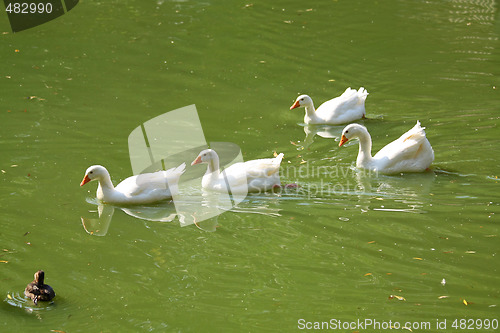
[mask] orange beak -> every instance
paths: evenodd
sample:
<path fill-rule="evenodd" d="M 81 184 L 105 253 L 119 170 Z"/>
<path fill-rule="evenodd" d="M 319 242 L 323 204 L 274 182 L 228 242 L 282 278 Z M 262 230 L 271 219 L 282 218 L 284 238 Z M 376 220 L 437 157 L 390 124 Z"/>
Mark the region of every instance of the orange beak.
<path fill-rule="evenodd" d="M 89 175 L 85 175 L 85 176 L 82 181 L 80 185 L 81 186 L 82 186 L 87 183 L 91 181 L 91 179 L 87 176 Z"/>
<path fill-rule="evenodd" d="M 300 107 L 300 104 L 298 100 L 290 107 L 290 111 L 291 110 L 295 108 Z"/>
<path fill-rule="evenodd" d="M 348 141 L 348 138 L 345 137 L 345 135 L 342 135 L 341 140 L 339 144 L 339 148 L 341 146 Z"/>
<path fill-rule="evenodd" d="M 198 156 L 191 164 L 191 166 L 202 163 L 201 158 L 201 156 Z"/>

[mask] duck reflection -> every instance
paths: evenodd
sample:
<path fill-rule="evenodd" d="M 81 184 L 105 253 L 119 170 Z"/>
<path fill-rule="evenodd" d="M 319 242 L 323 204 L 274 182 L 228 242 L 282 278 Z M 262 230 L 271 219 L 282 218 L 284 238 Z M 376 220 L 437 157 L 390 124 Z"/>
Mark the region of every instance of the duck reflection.
<path fill-rule="evenodd" d="M 314 137 L 317 135 L 324 138 L 331 139 L 336 139 L 341 137 L 342 131 L 344 126 L 320 125 L 304 125 L 304 131 L 306 135 L 303 144 L 302 149 L 308 148 L 314 141 Z"/>
<path fill-rule="evenodd" d="M 267 193 L 242 195 L 213 192 L 201 189 L 201 195 L 197 197 L 189 196 L 189 200 L 176 200 L 175 204 L 177 211 L 182 213 L 179 216 L 180 226 L 186 226 L 192 224 L 202 230 L 211 232 L 215 231 L 218 226 L 218 219 L 221 214 L 225 212 L 229 212 L 239 214 L 243 213 L 248 214 L 260 214 L 273 217 L 280 216 L 278 208 L 271 208 L 269 204 L 273 203 L 273 198 L 278 201 L 278 196 L 273 193 Z"/>
<path fill-rule="evenodd" d="M 98 208 L 97 212 L 98 214 L 98 218 L 91 218 L 81 217 L 82 226 L 86 232 L 92 235 L 101 236 L 106 236 L 112 217 L 114 213 L 115 207 L 111 205 L 98 204 Z"/>
<path fill-rule="evenodd" d="M 260 214 L 273 217 L 280 216 L 278 208 L 272 208 L 273 198 L 279 201 L 279 197 L 273 193 L 253 194 L 246 197 L 237 197 L 223 193 L 202 190 L 199 195 L 181 195 L 177 197 L 175 201 L 170 201 L 165 203 L 152 206 L 143 206 L 121 207 L 90 200 L 88 202 L 97 206 L 97 210 L 89 211 L 92 213 L 97 213 L 97 217 L 81 217 L 82 226 L 88 234 L 96 236 L 105 236 L 107 233 L 116 210 L 120 210 L 126 214 L 135 218 L 148 221 L 167 222 L 173 222 L 177 216 L 180 226 L 186 226 L 193 225 L 202 230 L 209 232 L 213 232 L 217 230 L 219 216 L 225 212 L 252 214 Z"/>
<path fill-rule="evenodd" d="M 353 193 L 359 197 L 359 207 L 364 211 L 372 210 L 387 211 L 394 211 L 414 213 L 426 213 L 423 209 L 426 200 L 431 192 L 432 185 L 436 177 L 435 173 L 431 171 L 420 173 L 410 173 L 398 176 L 380 175 L 374 175 L 374 173 L 366 170 L 354 169 L 355 175 L 356 187 Z M 377 208 L 373 208 L 375 201 L 379 203 L 386 200 L 387 204 L 377 204 Z"/>
<path fill-rule="evenodd" d="M 176 211 L 176 207 L 171 201 L 166 203 L 153 206 L 144 206 L 122 207 L 108 204 L 96 203 L 97 207 L 97 211 L 89 211 L 97 214 L 97 217 L 81 217 L 82 226 L 88 234 L 96 236 L 105 236 L 107 233 L 114 215 L 115 210 L 119 210 L 132 217 L 146 221 L 171 222 L 178 216 L 181 226 L 185 226 L 190 224 L 194 224 L 199 228 L 208 231 L 215 231 L 216 222 L 216 218 L 197 223 L 192 209 L 185 215 Z"/>

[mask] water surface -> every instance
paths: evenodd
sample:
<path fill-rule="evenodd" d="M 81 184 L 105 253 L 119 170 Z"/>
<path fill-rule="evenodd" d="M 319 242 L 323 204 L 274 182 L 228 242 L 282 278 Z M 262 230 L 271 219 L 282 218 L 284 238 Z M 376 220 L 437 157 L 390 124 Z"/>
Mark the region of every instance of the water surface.
<path fill-rule="evenodd" d="M 454 319 L 498 319 L 499 287 L 498 237 L 499 191 L 499 22 L 497 1 L 398 1 L 380 2 L 348 1 L 203 2 L 189 1 L 82 1 L 69 13 L 44 25 L 13 35 L 5 15 L 0 15 L 1 46 L 0 173 L 2 295 L 0 327 L 5 331 L 145 331 L 202 332 L 227 331 L 270 332 L 299 330 L 299 321 L 365 320 L 431 323 L 437 333 L 436 320 L 447 320 L 449 330 Z M 197 108 L 207 142 L 231 142 L 240 146 L 244 159 L 272 157 L 274 152 L 283 152 L 282 181 L 301 185 L 296 191 L 251 195 L 231 211 L 195 225 L 181 227 L 179 220 L 164 218 L 176 210 L 170 202 L 155 207 L 126 209 L 106 207 L 99 218 L 93 183 L 78 187 L 86 168 L 94 163 L 107 166 L 115 184 L 132 174 L 126 141 L 130 132 L 146 120 L 193 103 Z M 317 105 L 340 94 L 348 87 L 368 89 L 366 105 L 368 119 L 361 121 L 371 132 L 374 152 L 402 134 L 420 120 L 436 153 L 432 173 L 387 176 L 358 172 L 354 167 L 358 147 L 355 142 L 338 148 L 338 138 L 343 126 L 312 128 L 303 126 L 303 109 L 288 110 L 299 93 L 308 93 Z M 22 300 L 23 289 L 37 269 L 45 269 L 47 282 L 57 293 L 54 303 L 35 306 Z"/>

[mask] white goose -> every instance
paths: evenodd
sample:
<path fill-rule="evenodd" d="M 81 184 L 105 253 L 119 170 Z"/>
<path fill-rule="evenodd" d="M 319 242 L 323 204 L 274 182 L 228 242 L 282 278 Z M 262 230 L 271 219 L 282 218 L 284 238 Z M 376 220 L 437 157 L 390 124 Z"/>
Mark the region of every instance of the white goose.
<path fill-rule="evenodd" d="M 206 163 L 208 164 L 207 170 L 202 179 L 202 188 L 220 192 L 227 192 L 226 179 L 232 193 L 263 192 L 281 186 L 279 172 L 280 164 L 284 155 L 282 153 L 273 158 L 252 160 L 233 164 L 221 172 L 219 168 L 219 158 L 216 152 L 211 149 L 206 149 L 201 152 L 191 165 Z"/>
<path fill-rule="evenodd" d="M 370 135 L 364 126 L 357 124 L 350 124 L 344 128 L 339 146 L 341 146 L 350 139 L 355 138 L 359 138 L 359 151 L 356 164 L 358 168 L 367 169 L 383 173 L 389 174 L 405 172 L 421 172 L 427 170 L 434 159 L 434 152 L 425 134 L 424 128 L 420 126 L 420 122 L 418 120 L 415 126 L 396 140 L 383 147 L 375 156 L 371 156 L 372 141 Z"/>
<path fill-rule="evenodd" d="M 348 88 L 345 91 L 342 95 L 325 102 L 319 106 L 316 111 L 312 100 L 308 95 L 300 95 L 295 102 L 290 108 L 290 110 L 300 107 L 305 107 L 305 115 L 304 120 L 305 124 L 322 124 L 337 125 L 351 122 L 365 117 L 365 103 L 368 93 L 362 86 L 359 90 Z"/>
<path fill-rule="evenodd" d="M 172 168 L 168 170 L 142 174 L 129 177 L 124 180 L 115 187 L 112 184 L 109 173 L 106 168 L 100 165 L 94 165 L 88 168 L 80 185 L 81 186 L 93 180 L 97 180 L 99 183 L 97 190 L 97 198 L 103 202 L 112 204 L 125 205 L 148 204 L 172 198 L 172 194 L 176 194 L 178 190 L 178 183 L 180 176 L 185 172 L 185 162 L 176 168 Z"/>

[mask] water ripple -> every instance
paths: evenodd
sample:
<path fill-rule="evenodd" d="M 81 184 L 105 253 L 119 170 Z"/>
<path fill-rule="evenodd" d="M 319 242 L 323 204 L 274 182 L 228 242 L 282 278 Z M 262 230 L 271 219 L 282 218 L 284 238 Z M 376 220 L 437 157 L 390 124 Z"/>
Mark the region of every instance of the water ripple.
<path fill-rule="evenodd" d="M 39 302 L 36 306 L 33 301 L 20 294 L 17 292 L 8 292 L 6 297 L 3 301 L 12 306 L 17 308 L 24 309 L 28 313 L 36 313 L 40 312 L 53 310 L 55 307 L 53 301 L 49 302 Z"/>

